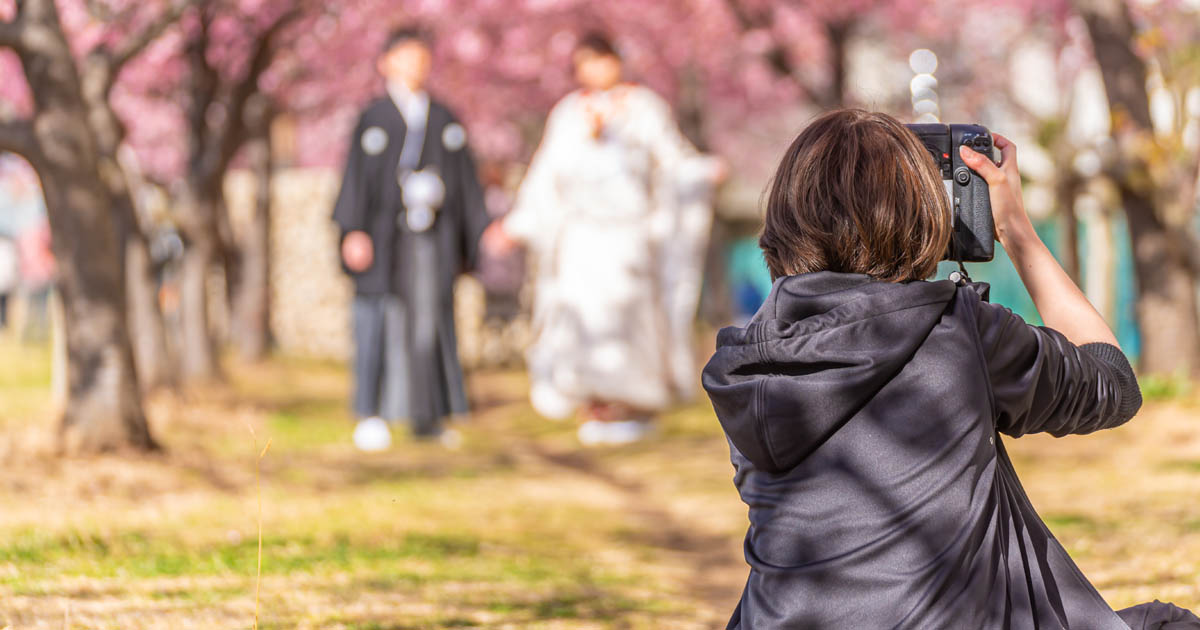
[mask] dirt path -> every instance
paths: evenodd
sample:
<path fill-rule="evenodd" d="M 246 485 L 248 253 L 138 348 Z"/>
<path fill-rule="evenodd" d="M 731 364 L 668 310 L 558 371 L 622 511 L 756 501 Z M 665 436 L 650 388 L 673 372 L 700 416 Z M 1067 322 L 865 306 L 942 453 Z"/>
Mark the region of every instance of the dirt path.
<path fill-rule="evenodd" d="M 732 611 L 732 603 L 736 603 L 748 569 L 740 555 L 729 554 L 729 534 L 698 531 L 695 523 L 685 523 L 664 504 L 662 496 L 651 492 L 642 481 L 624 478 L 609 468 L 600 460 L 584 451 L 553 452 L 532 442 L 527 446 L 528 452 L 551 466 L 598 480 L 620 492 L 625 500 L 625 510 L 638 524 L 638 542 L 670 552 L 690 569 L 685 584 L 685 591 L 714 611 L 725 609 Z"/>

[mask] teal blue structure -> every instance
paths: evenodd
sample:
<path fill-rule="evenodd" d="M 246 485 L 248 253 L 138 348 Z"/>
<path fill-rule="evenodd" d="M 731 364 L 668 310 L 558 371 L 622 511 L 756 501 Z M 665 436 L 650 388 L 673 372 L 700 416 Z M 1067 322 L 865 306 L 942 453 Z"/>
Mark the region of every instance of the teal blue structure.
<path fill-rule="evenodd" d="M 726 253 L 726 271 L 730 293 L 729 298 L 733 307 L 734 323 L 743 324 L 757 311 L 771 290 L 772 282 L 756 236 L 747 236 L 733 240 Z"/>
<path fill-rule="evenodd" d="M 1115 274 L 1114 301 L 1116 312 L 1105 314 L 1114 328 L 1121 346 L 1132 360 L 1139 356 L 1141 340 L 1135 313 L 1136 288 L 1131 245 L 1126 221 L 1121 217 L 1112 222 L 1112 242 L 1114 246 Z M 732 242 L 727 252 L 727 274 L 736 321 L 740 323 L 749 318 L 763 301 L 771 288 L 770 276 L 754 236 L 748 236 Z M 967 263 L 966 267 L 973 280 L 991 284 L 991 302 L 1006 306 L 1030 323 L 1042 324 L 1032 300 L 1003 248 L 997 244 L 995 259 L 987 263 Z M 1034 226 L 1060 262 L 1059 248 L 1061 227 L 1058 221 L 1048 220 Z M 1080 259 L 1088 260 L 1086 228 L 1079 224 Z M 958 267 L 956 263 L 944 262 L 939 265 L 936 277 L 945 278 Z M 1086 283 L 1087 265 L 1082 265 L 1085 276 L 1082 281 Z"/>

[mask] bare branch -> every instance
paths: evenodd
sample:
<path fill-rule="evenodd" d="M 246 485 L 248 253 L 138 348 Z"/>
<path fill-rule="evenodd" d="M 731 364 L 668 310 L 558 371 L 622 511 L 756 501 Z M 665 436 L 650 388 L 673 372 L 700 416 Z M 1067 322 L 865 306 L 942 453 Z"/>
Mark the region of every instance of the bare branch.
<path fill-rule="evenodd" d="M 726 5 L 734 16 L 743 31 L 750 30 L 759 27 L 758 21 L 752 18 L 749 13 L 739 0 L 726 0 Z"/>
<path fill-rule="evenodd" d="M 112 12 L 111 8 L 105 3 L 98 0 L 86 0 L 86 6 L 88 15 L 95 19 L 103 21 L 108 21 L 111 16 Z"/>
<path fill-rule="evenodd" d="M 726 4 L 743 31 L 761 29 L 770 37 L 770 45 L 762 55 L 770 68 L 778 76 L 788 79 L 801 90 L 808 101 L 824 106 L 830 104 L 830 96 L 828 91 L 818 89 L 813 86 L 800 75 L 791 60 L 786 49 L 773 32 L 769 18 L 752 15 L 739 0 L 726 0 Z"/>
<path fill-rule="evenodd" d="M 217 101 L 220 76 L 207 57 L 210 27 L 214 16 L 211 5 L 202 8 L 196 35 L 188 40 L 184 50 L 191 72 L 188 90 L 189 96 L 186 107 L 189 150 L 189 170 L 191 176 L 207 176 L 220 170 L 216 163 L 217 143 L 208 125 L 210 112 Z"/>
<path fill-rule="evenodd" d="M 276 39 L 285 28 L 304 14 L 300 9 L 293 9 L 281 15 L 258 36 L 246 75 L 234 85 L 230 93 L 229 114 L 222 136 L 222 158 L 224 162 L 231 160 L 241 144 L 242 137 L 246 132 L 246 116 L 248 103 L 258 92 L 258 81 L 274 60 L 276 49 Z"/>
<path fill-rule="evenodd" d="M 0 47 L 5 47 L 14 49 L 18 49 L 22 48 L 23 31 L 23 26 L 19 21 L 0 22 Z"/>
<path fill-rule="evenodd" d="M 166 29 L 175 24 L 186 10 L 199 0 L 177 0 L 168 8 L 153 22 L 147 26 L 140 32 L 126 39 L 119 48 L 110 52 L 111 75 L 114 79 L 124 64 L 142 52 L 145 48 L 156 40 Z"/>
<path fill-rule="evenodd" d="M 0 150 L 18 154 L 35 164 L 40 160 L 41 151 L 37 141 L 32 123 L 28 120 L 18 119 L 19 120 L 0 121 Z"/>
<path fill-rule="evenodd" d="M 303 2 L 279 15 L 270 25 L 251 34 L 252 47 L 245 72 L 240 78 L 225 77 L 211 64 L 206 53 L 210 45 L 209 28 L 215 16 L 214 6 L 210 3 L 201 6 L 199 27 L 184 49 L 192 72 L 187 110 L 189 153 L 189 178 L 195 179 L 201 187 L 219 186 L 219 180 L 243 142 L 246 131 L 245 115 L 249 104 L 259 92 L 258 81 L 274 60 L 279 47 L 276 40 L 282 31 L 305 13 L 308 2 Z"/>
<path fill-rule="evenodd" d="M 54 0 L 16 0 L 16 11 L 18 20 L 26 20 L 30 23 L 46 24 L 57 20 L 57 9 Z"/>

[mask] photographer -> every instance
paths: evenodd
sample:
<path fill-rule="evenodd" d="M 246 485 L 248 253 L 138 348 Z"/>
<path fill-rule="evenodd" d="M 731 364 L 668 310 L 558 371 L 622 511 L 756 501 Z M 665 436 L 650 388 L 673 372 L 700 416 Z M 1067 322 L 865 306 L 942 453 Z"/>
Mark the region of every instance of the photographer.
<path fill-rule="evenodd" d="M 1061 436 L 1117 427 L 1130 419 L 1142 404 L 1136 379 L 1108 326 L 1039 240 L 1023 207 L 1015 145 L 995 135 L 1002 157 L 999 165 L 963 146 L 962 161 L 987 180 L 997 236 L 1019 272 L 1047 327 L 1032 327 L 1004 307 L 985 302 L 982 285 L 928 280 L 951 245 L 951 208 L 933 160 L 914 134 L 888 115 L 843 109 L 823 115 L 802 132 L 787 151 L 771 187 L 761 245 L 775 281 L 770 297 L 746 327 L 723 329 L 702 380 L 730 442 L 735 484 L 749 509 L 750 526 L 744 547 L 751 574 L 729 627 L 755 630 L 803 628 L 1200 629 L 1200 618 L 1158 601 L 1114 613 L 1047 529 L 1021 487 L 1000 437 L 1042 432 Z"/>

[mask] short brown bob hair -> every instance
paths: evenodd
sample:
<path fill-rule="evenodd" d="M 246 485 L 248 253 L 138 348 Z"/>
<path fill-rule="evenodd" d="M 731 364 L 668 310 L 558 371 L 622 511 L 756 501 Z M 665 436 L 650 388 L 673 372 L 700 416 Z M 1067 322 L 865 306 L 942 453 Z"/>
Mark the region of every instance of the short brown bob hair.
<path fill-rule="evenodd" d="M 760 245 L 773 278 L 823 270 L 864 274 L 881 281 L 900 282 L 929 278 L 948 250 L 953 218 L 935 162 L 917 137 L 894 118 L 887 114 L 842 108 L 825 114 L 813 121 L 792 143 L 779 166 L 770 189 Z"/>

